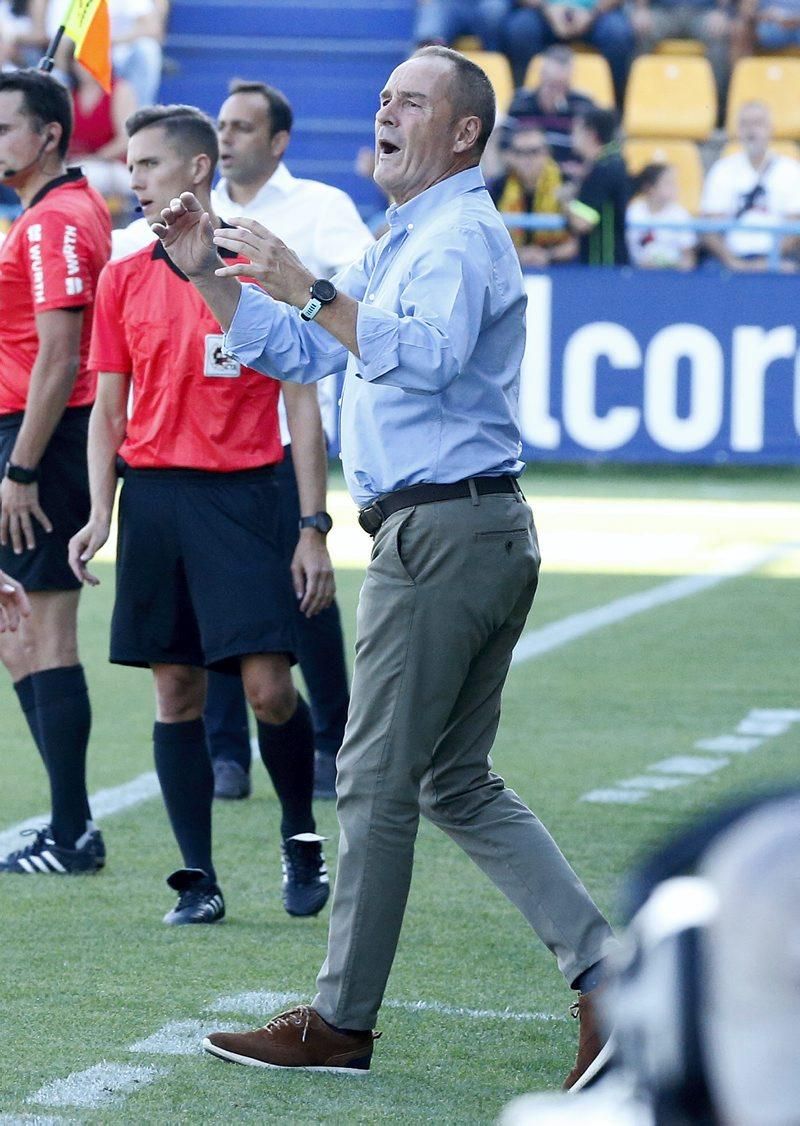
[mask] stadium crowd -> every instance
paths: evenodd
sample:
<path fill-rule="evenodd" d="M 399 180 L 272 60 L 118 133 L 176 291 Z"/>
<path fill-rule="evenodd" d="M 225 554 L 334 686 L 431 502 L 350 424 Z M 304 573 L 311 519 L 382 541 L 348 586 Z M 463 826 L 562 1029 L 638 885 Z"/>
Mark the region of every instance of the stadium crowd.
<path fill-rule="evenodd" d="M 373 1050 L 374 1026 L 400 930 L 421 811 L 457 841 L 518 908 L 555 956 L 567 985 L 578 992 L 579 1051 L 565 1086 L 577 1091 L 600 1071 L 610 1055 L 610 1035 L 597 1014 L 611 929 L 541 823 L 489 768 L 502 685 L 536 588 L 539 558 L 533 519 L 516 482 L 521 466 L 513 404 L 524 338 L 521 266 L 545 270 L 568 262 L 692 270 L 700 250 L 732 271 L 774 267 L 770 227 L 800 220 L 800 161 L 773 148 L 770 108 L 752 97 L 736 107 L 737 149 L 710 165 L 699 214 L 738 227 L 691 233 L 677 168 L 667 159 L 649 159 L 637 171 L 633 201 L 617 111 L 575 87 L 571 41 L 587 40 L 610 61 L 613 102 L 622 106 L 637 40 L 688 28 L 704 42 L 738 35 L 746 16 L 683 6 L 485 2 L 421 4 L 417 38 L 427 46 L 396 68 L 379 98 L 374 176 L 390 202 L 387 234 L 376 244 L 343 192 L 293 177 L 283 160 L 291 138 L 291 108 L 278 91 L 260 82 L 234 82 L 215 123 L 194 107 L 155 105 L 166 9 L 151 0 L 112 6 L 116 79 L 108 95 L 64 53 L 57 78 L 23 66 L 48 26 L 45 10 L 5 2 L 4 74 L 0 75 L 0 174 L 23 206 L 0 251 L 0 651 L 48 778 L 53 816 L 28 844 L 0 860 L 0 872 L 22 876 L 97 873 L 106 863 L 105 841 L 92 818 L 84 772 L 92 715 L 77 639 L 77 605 L 90 561 L 109 536 L 118 478 L 122 478 L 117 593 L 111 632 L 111 660 L 153 669 L 156 703 L 153 743 L 157 774 L 183 867 L 167 878 L 179 900 L 163 919 L 169 925 L 212 924 L 226 913 L 211 848 L 211 799 L 225 794 L 215 778 L 206 668 L 255 712 L 258 748 L 280 800 L 284 906 L 290 915 L 316 915 L 328 899 L 327 871 L 311 804 L 315 768 L 332 774 L 333 748 L 343 740 L 337 785 L 342 830 L 329 945 L 315 1001 L 249 1034 L 214 1034 L 204 1046 L 220 1058 L 281 1066 L 367 1070 Z M 314 381 L 335 371 L 349 382 L 344 472 L 375 550 L 363 593 L 350 719 L 343 735 L 344 673 L 327 536 L 323 423 Z M 507 53 L 517 89 L 495 131 L 494 93 L 484 70 L 444 45 L 465 34 Z M 331 654 L 307 705 L 291 682 L 305 621 L 324 614 Z M 130 190 L 143 217 L 123 229 L 114 255 L 107 203 Z M 422 432 L 444 442 L 447 468 L 426 477 L 428 454 L 396 436 Z M 796 241 L 781 234 L 779 269 L 797 270 Z M 424 393 L 432 378 L 450 405 L 444 423 Z M 456 343 L 447 350 L 424 318 L 429 308 Z M 323 719 L 325 692 L 335 676 L 338 719 Z M 750 14 L 756 38 L 775 26 Z M 319 232 L 306 219 L 309 207 L 325 217 Z M 488 155 L 490 203 L 478 162 Z M 276 469 L 289 471 L 281 496 Z M 729 77 L 715 67 L 720 92 Z"/>

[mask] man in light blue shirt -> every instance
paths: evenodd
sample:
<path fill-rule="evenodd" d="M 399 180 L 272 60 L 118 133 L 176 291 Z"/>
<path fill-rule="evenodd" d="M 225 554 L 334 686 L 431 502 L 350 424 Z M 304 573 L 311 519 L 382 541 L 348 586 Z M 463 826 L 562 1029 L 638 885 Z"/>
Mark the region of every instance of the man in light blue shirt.
<path fill-rule="evenodd" d="M 313 1004 L 280 1015 L 253 1033 L 214 1033 L 203 1042 L 208 1052 L 249 1065 L 364 1072 L 370 1066 L 376 1018 L 397 945 L 409 887 L 420 811 L 449 834 L 516 905 L 556 957 L 568 984 L 579 991 L 580 1041 L 577 1061 L 565 1084 L 576 1091 L 601 1070 L 611 1050 L 595 1019 L 594 995 L 611 929 L 541 823 L 490 768 L 489 755 L 498 724 L 502 686 L 536 589 L 540 557 L 532 515 L 515 479 L 522 469 L 517 411 L 519 372 L 525 337 L 523 284 L 515 248 L 486 191 L 477 163 L 494 122 L 494 95 L 483 71 L 447 48 L 428 47 L 397 68 L 389 78 L 376 117 L 376 181 L 393 200 L 387 235 L 329 283 L 318 281 L 276 237 L 252 220 L 214 234 L 194 196 L 173 200 L 156 232 L 227 330 L 226 346 L 240 361 L 283 379 L 306 382 L 346 368 L 342 421 L 342 448 L 348 485 L 375 544 L 361 593 L 350 714 L 338 763 L 337 806 L 341 834 L 328 946 Z M 247 266 L 222 267 L 214 243 L 248 257 Z M 242 273 L 257 278 L 267 292 L 237 283 Z"/>

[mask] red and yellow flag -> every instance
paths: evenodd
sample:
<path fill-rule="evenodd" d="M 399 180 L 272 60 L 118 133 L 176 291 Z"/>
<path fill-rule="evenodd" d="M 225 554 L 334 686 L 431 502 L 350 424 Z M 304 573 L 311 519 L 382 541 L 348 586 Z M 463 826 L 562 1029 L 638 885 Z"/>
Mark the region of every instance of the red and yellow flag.
<path fill-rule="evenodd" d="M 111 93 L 111 49 L 110 24 L 107 0 L 71 0 L 64 21 L 64 34 L 69 36 L 75 43 L 75 57 L 97 80 L 107 92 Z"/>

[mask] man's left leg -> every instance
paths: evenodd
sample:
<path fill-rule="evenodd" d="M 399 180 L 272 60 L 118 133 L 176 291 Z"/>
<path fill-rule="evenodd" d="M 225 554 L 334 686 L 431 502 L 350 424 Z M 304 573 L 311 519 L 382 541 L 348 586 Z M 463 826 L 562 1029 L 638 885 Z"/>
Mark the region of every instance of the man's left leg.
<path fill-rule="evenodd" d="M 284 653 L 261 653 L 241 657 L 242 679 L 248 700 L 256 716 L 259 749 L 281 805 L 281 850 L 283 869 L 283 903 L 288 913 L 297 916 L 316 915 L 329 898 L 329 882 L 321 845 L 322 839 L 317 833 L 312 807 L 314 776 L 314 736 L 309 707 L 293 685 L 289 658 Z"/>
<path fill-rule="evenodd" d="M 421 811 L 456 842 L 518 909 L 555 957 L 568 985 L 581 993 L 573 1014 L 580 1017 L 579 1056 L 564 1086 L 579 1089 L 603 1067 L 611 1049 L 599 1027 L 592 991 L 602 980 L 602 962 L 613 933 L 548 831 L 519 797 L 491 769 L 490 754 L 500 717 L 501 694 L 515 645 L 526 618 L 529 601 L 524 595 L 514 612 L 473 663 L 442 739 L 434 752 L 433 763 L 422 782 Z"/>
<path fill-rule="evenodd" d="M 23 710 L 48 772 L 51 796 L 51 821 L 26 848 L 13 852 L 0 863 L 0 871 L 29 874 L 48 873 L 90 873 L 104 867 L 105 852 L 100 835 L 91 820 L 86 783 L 86 755 L 91 724 L 91 713 L 84 671 L 79 661 L 77 642 L 78 590 L 31 592 L 32 615 L 22 623 L 19 632 L 0 634 L 0 657 L 12 676 Z"/>

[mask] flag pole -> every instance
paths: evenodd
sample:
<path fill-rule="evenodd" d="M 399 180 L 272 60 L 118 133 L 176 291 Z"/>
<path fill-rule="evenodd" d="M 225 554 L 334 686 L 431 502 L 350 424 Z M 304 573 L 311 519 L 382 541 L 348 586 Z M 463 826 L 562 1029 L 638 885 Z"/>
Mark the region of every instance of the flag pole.
<path fill-rule="evenodd" d="M 54 66 L 55 56 L 65 31 L 65 23 L 58 27 L 49 44 L 44 55 L 39 62 L 38 69 L 46 73 L 52 72 Z"/>

